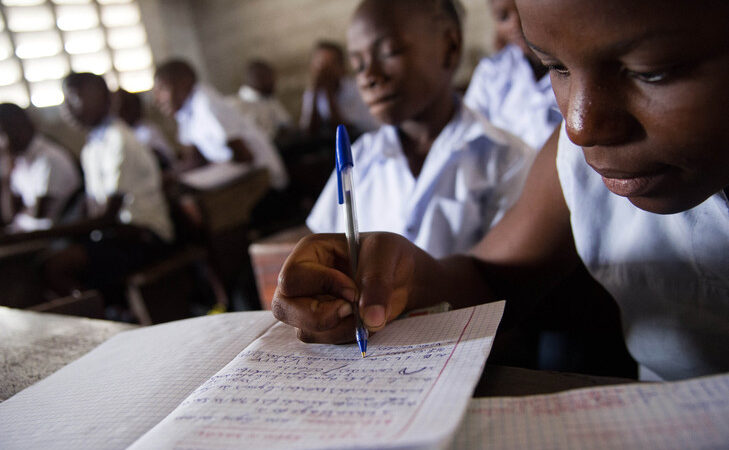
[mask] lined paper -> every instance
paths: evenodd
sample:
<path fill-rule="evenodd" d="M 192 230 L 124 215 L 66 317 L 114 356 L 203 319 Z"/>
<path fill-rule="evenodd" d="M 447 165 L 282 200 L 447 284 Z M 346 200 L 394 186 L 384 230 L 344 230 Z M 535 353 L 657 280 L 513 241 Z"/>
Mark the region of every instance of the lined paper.
<path fill-rule="evenodd" d="M 729 449 L 729 375 L 720 375 L 670 383 L 646 383 L 582 389 L 555 394 L 513 398 L 502 397 L 472 399 L 464 421 L 455 438 L 452 449 L 627 449 Z"/>
<path fill-rule="evenodd" d="M 268 311 L 223 314 L 180 321 L 120 333 L 86 355 L 0 404 L 0 449 L 115 449 L 127 447 L 166 416 L 189 394 L 218 371 L 249 344 L 277 322 Z"/>
<path fill-rule="evenodd" d="M 296 339 L 292 328 L 283 324 L 275 325 L 187 398 L 167 417 L 134 445 L 132 449 L 195 448 L 347 448 L 440 447 L 448 444 L 461 419 L 484 366 L 504 308 L 504 301 L 440 314 L 405 319 L 394 322 L 371 338 L 366 359 L 361 357 L 355 345 L 340 346 L 305 344 Z"/>

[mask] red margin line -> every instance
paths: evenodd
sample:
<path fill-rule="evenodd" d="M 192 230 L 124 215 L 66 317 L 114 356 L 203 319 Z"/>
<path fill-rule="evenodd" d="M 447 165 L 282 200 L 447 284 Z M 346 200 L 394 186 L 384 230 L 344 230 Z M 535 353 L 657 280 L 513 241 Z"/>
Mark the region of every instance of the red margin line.
<path fill-rule="evenodd" d="M 398 440 L 412 424 L 417 415 L 431 393 L 449 362 L 457 347 L 460 343 L 475 313 L 476 307 L 473 307 L 471 314 L 450 354 L 435 380 L 429 389 L 426 395 L 409 420 L 398 433 L 394 436 L 393 440 Z"/>

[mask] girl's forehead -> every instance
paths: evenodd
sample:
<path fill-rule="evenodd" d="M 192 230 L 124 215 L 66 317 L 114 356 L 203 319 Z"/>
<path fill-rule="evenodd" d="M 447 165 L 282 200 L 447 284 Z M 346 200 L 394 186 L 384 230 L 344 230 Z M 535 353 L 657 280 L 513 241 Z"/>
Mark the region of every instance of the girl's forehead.
<path fill-rule="evenodd" d="M 716 1 L 717 8 L 709 9 L 690 1 L 578 0 L 516 0 L 525 36 L 530 43 L 552 54 L 559 53 L 560 49 L 581 48 L 588 51 L 616 48 L 622 43 L 637 43 L 660 36 L 688 41 L 683 43 L 700 43 L 718 32 L 726 34 L 727 6 Z"/>
<path fill-rule="evenodd" d="M 355 15 L 350 23 L 347 34 L 349 44 L 368 44 L 384 38 L 411 35 L 426 38 L 432 36 L 435 21 L 433 15 L 425 8 L 406 8 L 394 1 L 394 7 L 390 8 L 380 7 L 376 9 L 359 10 Z"/>

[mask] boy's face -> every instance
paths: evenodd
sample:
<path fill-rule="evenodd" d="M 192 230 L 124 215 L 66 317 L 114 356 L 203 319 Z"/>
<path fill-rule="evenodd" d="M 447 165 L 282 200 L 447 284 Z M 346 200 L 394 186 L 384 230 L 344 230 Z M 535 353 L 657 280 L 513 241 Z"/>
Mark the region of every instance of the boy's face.
<path fill-rule="evenodd" d="M 348 30 L 348 44 L 349 58 L 355 73 L 359 90 L 372 115 L 382 122 L 395 125 L 424 115 L 437 97 L 446 91 L 450 92 L 450 80 L 458 60 L 457 49 L 450 48 L 444 32 L 439 32 L 437 24 L 427 12 L 411 11 L 401 5 L 383 9 L 382 2 L 368 2 L 355 16 Z"/>
<path fill-rule="evenodd" d="M 84 85 L 80 86 L 64 86 L 65 108 L 77 122 L 86 127 L 92 127 L 97 125 L 105 118 L 108 113 L 109 107 L 109 100 L 97 89 L 93 86 L 89 85 Z"/>
<path fill-rule="evenodd" d="M 175 113 L 181 109 L 186 99 L 188 93 L 183 93 L 183 90 L 180 86 L 181 83 L 176 83 L 157 77 L 155 80 L 153 90 L 153 94 L 155 102 L 162 113 L 169 117 L 173 117 Z"/>
<path fill-rule="evenodd" d="M 569 138 L 583 149 L 586 162 L 602 176 L 604 184 L 615 194 L 624 196 L 641 209 L 659 213 L 675 213 L 692 207 L 729 185 L 729 127 L 725 124 L 729 113 L 729 35 L 726 24 L 729 19 L 729 8 L 721 2 L 704 2 L 700 5 L 690 1 L 576 0 L 517 0 L 526 39 L 545 65 L 549 67 L 553 86 Z"/>

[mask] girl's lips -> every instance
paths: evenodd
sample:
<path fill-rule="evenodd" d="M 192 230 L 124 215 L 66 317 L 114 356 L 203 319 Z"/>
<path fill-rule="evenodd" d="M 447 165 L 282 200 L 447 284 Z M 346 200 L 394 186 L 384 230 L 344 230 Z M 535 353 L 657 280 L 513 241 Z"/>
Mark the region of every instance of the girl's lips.
<path fill-rule="evenodd" d="M 372 101 L 369 104 L 370 107 L 372 107 L 387 103 L 392 101 L 398 97 L 398 95 L 396 94 L 392 94 L 388 95 L 382 96 Z"/>
<path fill-rule="evenodd" d="M 617 195 L 625 197 L 633 197 L 645 195 L 657 186 L 665 176 L 665 171 L 648 174 L 643 174 L 634 176 L 626 175 L 602 175 L 602 181 L 609 190 Z"/>

